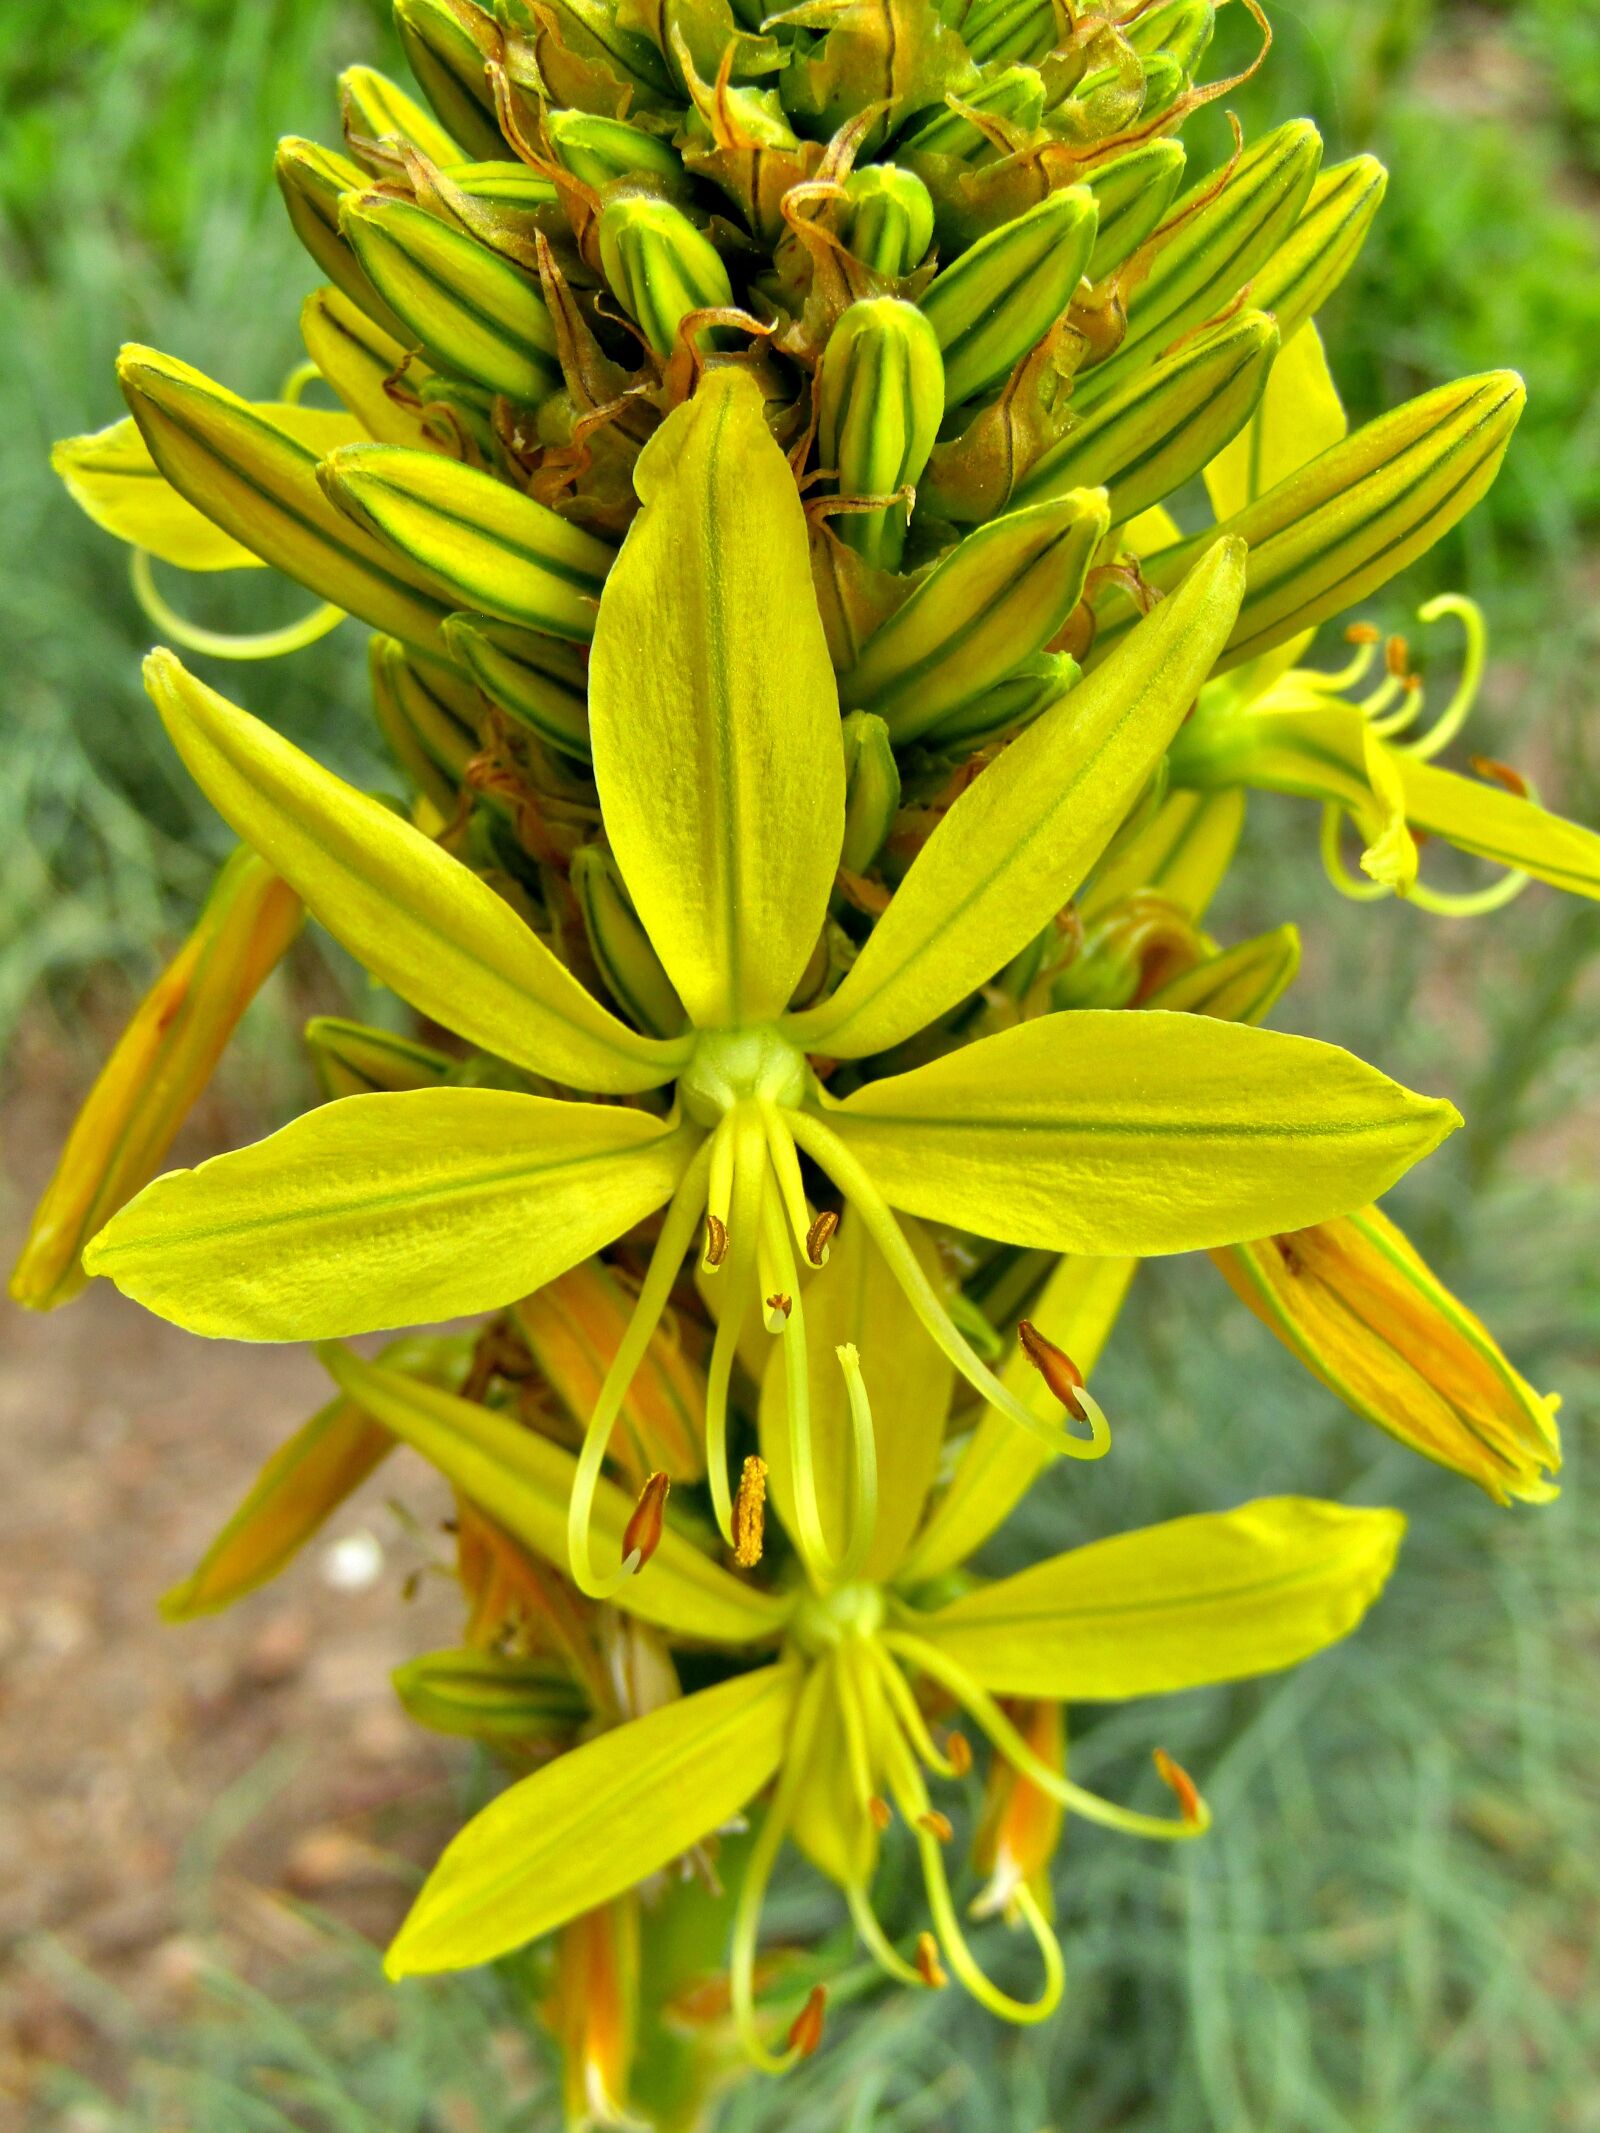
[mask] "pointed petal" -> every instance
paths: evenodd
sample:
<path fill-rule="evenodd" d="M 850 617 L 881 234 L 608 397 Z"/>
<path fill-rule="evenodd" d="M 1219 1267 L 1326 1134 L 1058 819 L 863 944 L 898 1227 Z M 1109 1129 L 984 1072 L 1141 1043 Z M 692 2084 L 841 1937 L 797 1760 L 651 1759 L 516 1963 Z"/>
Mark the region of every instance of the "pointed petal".
<path fill-rule="evenodd" d="M 609 1242 L 669 1198 L 700 1138 L 697 1129 L 670 1130 L 646 1113 L 625 1108 L 553 1101 L 508 1091 L 446 1088 L 354 1096 L 320 1107 L 255 1145 L 158 1178 L 100 1232 L 85 1253 L 85 1265 L 151 1310 L 199 1334 L 247 1340 L 300 1340 L 436 1321 L 509 1304 Z"/>
<path fill-rule="evenodd" d="M 600 1006 L 499 896 L 458 861 L 374 799 L 355 791 L 263 724 L 193 677 L 170 651 L 156 651 L 146 662 L 146 685 L 186 766 L 221 814 L 299 892 L 314 915 L 374 974 L 422 1012 L 485 1050 L 563 1083 L 609 1093 L 636 1091 L 668 1079 L 680 1051 L 639 1037 Z"/>
<path fill-rule="evenodd" d="M 832 998 L 790 1021 L 791 1033 L 807 1048 L 853 1058 L 897 1044 L 950 1008 L 1023 948 L 1071 897 L 1129 810 L 1177 729 L 1232 625 L 1243 583 L 1244 551 L 1236 544 L 1218 542 L 1183 586 L 1144 621 L 1121 653 L 1037 720 L 961 795 L 917 857 L 851 971 Z"/>
<path fill-rule="evenodd" d="M 1020 1245 L 1100 1256 L 1161 1254 L 1308 1225 L 1364 1204 L 1431 1150 L 1461 1121 L 1450 1103 L 1415 1095 L 1335 1045 L 1166 1011 L 1080 1010 L 1044 1017 L 974 1043 L 908 1073 L 869 1084 L 827 1112 L 827 1119 L 893 1204 L 918 1215 Z M 1297 1220 L 1278 1220 L 1275 1209 L 1313 1205 L 1325 1212 Z"/>
<path fill-rule="evenodd" d="M 715 1028 L 770 1019 L 783 1009 L 815 944 L 839 857 L 844 817 L 843 749 L 835 684 L 813 592 L 804 515 L 788 464 L 766 428 L 758 389 L 744 373 L 716 369 L 663 425 L 640 458 L 635 479 L 643 507 L 607 580 L 594 633 L 589 697 L 592 756 L 609 838 L 642 921 L 694 1023 Z"/>
<path fill-rule="evenodd" d="M 390 1949 L 386 1966 L 392 1976 L 470 1967 L 506 1953 L 616 1896 L 662 1868 L 739 1811 L 770 1778 L 781 1759 L 800 1671 L 789 1663 L 736 1677 L 598 1737 L 516 1784 L 476 1817 L 447 1848 Z"/>
<path fill-rule="evenodd" d="M 927 1335 L 858 1216 L 847 1211 L 830 1247 L 828 1261 L 804 1289 L 813 1446 L 823 1532 L 836 1559 L 848 1542 L 853 1453 L 846 1385 L 835 1351 L 842 1344 L 855 1344 L 872 1411 L 879 1478 L 879 1511 L 874 1537 L 860 1575 L 873 1582 L 888 1577 L 915 1528 L 938 1465 L 954 1377 L 953 1368 Z M 762 1381 L 761 1442 L 774 1501 L 788 1529 L 795 1530 L 784 1361 L 772 1342 L 773 1354 Z M 908 1237 L 930 1279 L 942 1290 L 943 1276 L 937 1253 L 924 1235 L 908 1223 Z"/>
<path fill-rule="evenodd" d="M 410 1446 L 517 1540 L 563 1570 L 567 1562 L 567 1511 L 577 1464 L 571 1453 L 508 1417 L 399 1372 L 371 1364 L 342 1348 L 328 1347 L 321 1358 L 346 1394 Z M 622 1586 L 611 1603 L 680 1636 L 740 1646 L 776 1636 L 784 1624 L 787 1605 L 736 1579 L 668 1525 L 645 1570 Z M 603 1544 L 619 1550 L 634 1501 L 612 1483 L 602 1479 L 595 1496 L 594 1525 Z"/>
<path fill-rule="evenodd" d="M 1383 1588 L 1406 1525 L 1400 1513 L 1289 1497 L 1262 1499 L 1231 1512 L 1187 1517 L 1090 1544 L 970 1594 L 921 1623 L 918 1629 L 995 1693 L 1086 1701 L 1118 1700 L 1248 1677 L 1293 1665 L 1350 1633 Z"/>

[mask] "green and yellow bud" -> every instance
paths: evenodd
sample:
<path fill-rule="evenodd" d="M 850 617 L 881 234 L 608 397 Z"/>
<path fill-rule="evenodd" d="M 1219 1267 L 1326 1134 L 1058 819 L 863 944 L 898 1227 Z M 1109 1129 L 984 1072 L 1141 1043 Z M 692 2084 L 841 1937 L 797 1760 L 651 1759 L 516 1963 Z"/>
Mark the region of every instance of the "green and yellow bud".
<path fill-rule="evenodd" d="M 1057 40 L 1060 19 L 1051 0 L 974 0 L 959 22 L 962 40 L 972 59 L 982 66 L 1010 62 L 1030 62 L 1045 56 Z"/>
<path fill-rule="evenodd" d="M 331 418 L 324 412 L 296 409 L 280 419 L 273 410 L 252 406 L 187 365 L 149 349 L 130 344 L 118 355 L 118 379 L 154 462 L 174 488 L 217 526 L 261 558 L 336 606 L 419 647 L 434 645 L 445 607 L 422 589 L 422 574 L 363 533 L 329 503 L 318 485 L 317 470 Z M 308 446 L 302 434 L 323 440 Z"/>
<path fill-rule="evenodd" d="M 543 297 L 526 274 L 460 229 L 454 228 L 409 200 L 368 191 L 343 199 L 338 224 L 363 270 L 401 324 L 401 337 L 420 346 L 432 364 L 515 400 L 537 405 L 562 385 L 555 333 Z"/>
<path fill-rule="evenodd" d="M 411 71 L 449 135 L 472 157 L 494 157 L 503 153 L 505 144 L 495 121 L 493 95 L 486 76 L 486 61 L 497 55 L 503 40 L 491 13 L 473 0 L 394 0 L 395 25 Z"/>
<path fill-rule="evenodd" d="M 397 151 L 408 146 L 436 164 L 448 166 L 464 159 L 460 146 L 418 102 L 377 69 L 358 65 L 345 70 L 338 82 L 346 138 L 353 154 L 373 175 L 390 176 L 398 161 Z"/>
<path fill-rule="evenodd" d="M 886 500 L 915 485 L 931 454 L 946 404 L 943 366 L 936 332 L 918 307 L 892 297 L 857 301 L 843 312 L 826 346 L 815 384 L 821 464 L 834 477 L 840 497 Z M 832 522 L 837 535 L 867 562 L 884 569 L 896 569 L 904 549 L 910 504 L 903 499 L 839 514 Z"/>
<path fill-rule="evenodd" d="M 572 1745 L 590 1710 L 586 1695 L 560 1660 L 518 1656 L 470 1647 L 424 1654 L 394 1670 L 391 1679 L 402 1706 L 413 1720 L 435 1732 L 478 1740 L 506 1753 L 548 1756 Z"/>
<path fill-rule="evenodd" d="M 478 750 L 477 715 L 481 709 L 472 693 L 437 662 L 415 663 L 397 640 L 376 634 L 369 641 L 368 656 L 374 715 L 396 761 L 444 822 L 450 820 L 456 809 L 456 798 L 468 765 Z"/>
<path fill-rule="evenodd" d="M 586 661 L 584 653 L 571 643 L 504 621 L 473 613 L 449 615 L 441 629 L 446 649 L 492 703 L 535 732 L 545 744 L 563 756 L 585 763 L 590 759 L 586 695 Z"/>
<path fill-rule="evenodd" d="M 1016 491 L 1014 502 L 1024 505 L 1088 485 L 1108 490 L 1112 525 L 1121 525 L 1182 485 L 1205 466 L 1247 422 L 1260 398 L 1281 342 L 1273 319 L 1251 309 L 1199 335 L 1169 356 L 1138 372 L 1125 386 L 1033 464 Z"/>
<path fill-rule="evenodd" d="M 1043 76 L 1030 66 L 1011 66 L 958 100 L 958 106 L 936 111 L 897 142 L 899 152 L 909 157 L 940 156 L 971 162 L 986 160 L 997 153 L 990 136 L 969 114 L 977 113 L 1030 133 L 1043 117 L 1046 92 Z"/>
<path fill-rule="evenodd" d="M 1260 1024 L 1295 977 L 1300 961 L 1300 939 L 1297 927 L 1286 924 L 1222 952 L 1214 953 L 1156 987 L 1141 1004 L 1149 1008 L 1196 1013 L 1236 1022 Z"/>
<path fill-rule="evenodd" d="M 1364 599 L 1430 547 L 1482 497 L 1496 475 L 1527 395 L 1520 376 L 1504 370 L 1447 384 L 1384 415 L 1329 448 L 1210 532 L 1163 551 L 1145 565 L 1148 581 L 1165 592 L 1175 586 L 1210 540 L 1225 532 L 1249 542 L 1245 598 L 1217 671 L 1236 666 Z M 1134 619 L 1120 616 L 1096 641 L 1097 658 Z"/>
<path fill-rule="evenodd" d="M 920 738 L 924 746 L 937 752 L 970 751 L 995 738 L 1024 727 L 1067 694 L 1081 678 L 1079 663 L 1068 654 L 1045 652 L 1021 662 L 1011 675 L 981 696 L 945 715 Z"/>
<path fill-rule="evenodd" d="M 255 853 L 242 848 L 224 865 L 192 934 L 135 1011 L 79 1113 L 53 1176 L 40 1199 L 9 1283 L 14 1300 L 32 1309 L 49 1310 L 76 1295 L 87 1280 L 79 1260 L 83 1245 L 154 1176 L 248 1005 L 289 947 L 302 921 L 301 901 Z"/>
<path fill-rule="evenodd" d="M 1180 142 L 1159 138 L 1138 147 L 1085 175 L 1084 183 L 1096 198 L 1097 224 L 1095 243 L 1085 272 L 1089 281 L 1098 283 L 1142 244 L 1160 222 L 1175 196 L 1185 168 L 1186 154 Z"/>
<path fill-rule="evenodd" d="M 368 436 L 381 442 L 424 447 L 436 442 L 426 425 L 420 393 L 430 374 L 417 362 L 407 368 L 404 388 L 389 390 L 407 351 L 335 286 L 312 291 L 300 313 L 301 334 L 308 355 L 329 387 L 360 424 Z"/>
<path fill-rule="evenodd" d="M 597 191 L 623 180 L 639 189 L 650 188 L 684 195 L 690 190 L 681 159 L 666 142 L 621 119 L 579 111 L 551 109 L 544 114 L 544 130 L 559 163 L 582 183 Z"/>
<path fill-rule="evenodd" d="M 454 604 L 575 641 L 587 641 L 613 550 L 589 532 L 488 474 L 433 453 L 377 444 L 346 446 L 322 461 L 317 474 L 327 495 L 348 518 L 386 544 Z"/>
<path fill-rule="evenodd" d="M 1089 563 L 1110 522 L 1106 499 L 1102 490 L 1079 490 L 1005 515 L 974 531 L 948 552 L 904 603 L 867 641 L 855 665 L 839 682 L 844 707 L 870 709 L 883 718 L 900 746 L 925 735 L 963 707 L 974 704 L 1050 643 L 1080 600 Z"/>
<path fill-rule="evenodd" d="M 891 280 L 905 277 L 923 259 L 935 234 L 933 202 L 925 184 L 910 170 L 888 163 L 870 163 L 852 172 L 844 182 L 845 202 L 841 217 L 841 231 L 853 254 L 868 266 Z"/>
<path fill-rule="evenodd" d="M 1219 191 L 1210 176 L 1191 188 L 1171 214 L 1172 232 L 1155 246 L 1148 271 L 1129 294 L 1126 331 L 1114 353 L 1078 378 L 1073 405 L 1085 414 L 1125 385 L 1138 366 L 1223 308 L 1293 229 L 1310 192 L 1322 155 L 1321 137 L 1310 121 L 1298 120 L 1277 129 L 1240 157 Z"/>
<path fill-rule="evenodd" d="M 1197 71 L 1210 44 L 1215 28 L 1215 7 L 1212 0 L 1169 0 L 1164 4 L 1138 16 L 1123 33 L 1134 50 L 1147 60 L 1159 53 L 1171 59 L 1191 79 Z"/>
<path fill-rule="evenodd" d="M 842 721 L 846 774 L 846 814 L 841 856 L 842 866 L 858 875 L 867 873 L 886 842 L 900 804 L 901 782 L 888 722 L 876 714 L 859 710 L 850 712 Z"/>
<path fill-rule="evenodd" d="M 676 1035 L 685 1025 L 684 1009 L 641 923 L 614 859 L 602 846 L 591 843 L 575 853 L 570 870 L 571 885 L 596 964 L 613 997 L 639 1030 L 662 1038 Z"/>
<path fill-rule="evenodd" d="M 921 311 L 933 327 L 944 363 L 946 401 L 954 406 L 1003 381 L 1069 305 L 1093 250 L 1097 212 L 1093 195 L 1083 186 L 1064 188 L 979 240 L 941 272 L 919 299 Z"/>
<path fill-rule="evenodd" d="M 680 323 L 693 312 L 732 306 L 732 288 L 722 259 L 708 238 L 672 202 L 638 193 L 606 202 L 598 221 L 600 259 L 611 289 L 658 356 L 669 357 L 676 346 Z M 704 350 L 714 345 L 711 328 L 696 335 L 696 345 Z"/>
<path fill-rule="evenodd" d="M 1398 1228 L 1375 1206 L 1334 1222 L 1213 1252 L 1214 1261 L 1238 1296 L 1307 1368 L 1359 1414 L 1423 1455 L 1473 1481 L 1496 1501 L 1548 1501 L 1557 1491 L 1546 1475 L 1560 1469 L 1556 1395 L 1538 1395 L 1508 1361 L 1485 1326 L 1440 1282 Z"/>
<path fill-rule="evenodd" d="M 1321 172 L 1312 187 L 1298 223 L 1251 280 L 1250 299 L 1254 307 L 1274 314 L 1284 344 L 1321 306 L 1350 270 L 1384 198 L 1388 174 L 1381 162 L 1365 154 Z"/>
<path fill-rule="evenodd" d="M 1142 889 L 1085 923 L 1081 945 L 1051 986 L 1051 1004 L 1058 1009 L 1113 1009 L 1142 1005 L 1173 976 L 1187 971 L 1207 955 L 1211 945 L 1188 912 L 1170 898 Z"/>
<path fill-rule="evenodd" d="M 293 229 L 317 267 L 352 302 L 386 332 L 398 339 L 407 339 L 407 328 L 371 284 L 340 225 L 340 207 L 345 197 L 361 193 L 369 183 L 366 171 L 348 158 L 312 142 L 292 136 L 279 141 L 273 168 Z"/>
<path fill-rule="evenodd" d="M 336 1017 L 318 1016 L 308 1021 L 302 1034 L 321 1093 L 328 1100 L 359 1094 L 440 1086 L 449 1078 L 458 1063 L 447 1054 L 400 1033 Z"/>

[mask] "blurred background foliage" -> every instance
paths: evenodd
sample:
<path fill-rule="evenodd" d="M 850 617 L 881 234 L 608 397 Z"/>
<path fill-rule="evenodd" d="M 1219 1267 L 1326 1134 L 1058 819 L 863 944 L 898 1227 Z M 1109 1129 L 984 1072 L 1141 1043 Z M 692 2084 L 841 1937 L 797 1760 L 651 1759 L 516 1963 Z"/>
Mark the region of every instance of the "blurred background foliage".
<path fill-rule="evenodd" d="M 1594 1229 L 1600 938 L 1593 909 L 1536 889 L 1503 916 L 1459 926 L 1395 905 L 1343 906 L 1321 880 L 1308 810 L 1260 801 L 1218 931 L 1231 938 L 1290 916 L 1305 929 L 1308 962 L 1279 1022 L 1348 1043 L 1414 1084 L 1452 1093 L 1470 1123 L 1396 1198 L 1397 1211 L 1536 1381 L 1566 1393 L 1567 1491 L 1550 1511 L 1504 1513 L 1350 1421 L 1236 1310 L 1203 1260 L 1147 1268 L 1098 1387 L 1121 1431 L 1113 1460 L 1051 1479 L 997 1545 L 998 1558 L 1280 1488 L 1399 1503 L 1414 1520 L 1399 1577 L 1361 1637 L 1286 1680 L 1095 1718 L 1074 1747 L 1075 1774 L 1116 1791 L 1132 1783 L 1155 1733 L 1201 1776 L 1219 1817 L 1214 1836 L 1177 1859 L 1077 1825 L 1064 1852 L 1058 1901 L 1074 1984 L 1049 2031 L 1003 2035 L 961 2000 L 878 1993 L 835 2020 L 829 2049 L 783 2087 L 757 2086 L 727 2106 L 726 2133 L 1040 2133 L 1585 2133 L 1600 2126 L 1600 1609 L 1593 1576 L 1600 1520 L 1588 1449 L 1600 1380 L 1600 1290 Z M 124 1008 L 196 898 L 222 837 L 164 753 L 136 671 L 149 632 L 128 594 L 123 555 L 75 514 L 46 467 L 50 439 L 115 417 L 114 347 L 143 337 L 262 397 L 294 361 L 296 302 L 315 277 L 287 231 L 269 175 L 271 141 L 284 130 L 336 137 L 333 72 L 355 57 L 396 64 L 378 0 L 12 0 L 0 14 L 0 235 L 9 300 L 0 310 L 7 768 L 0 785 L 0 1032 L 30 1004 L 20 1056 L 88 1074 L 93 1023 Z M 1594 677 L 1600 645 L 1600 10 L 1592 0 L 1505 0 L 1497 7 L 1414 0 L 1268 2 L 1278 39 L 1268 67 L 1233 101 L 1250 132 L 1303 109 L 1323 124 L 1330 158 L 1370 147 L 1391 164 L 1390 194 L 1361 264 L 1325 316 L 1335 370 L 1355 421 L 1449 376 L 1507 362 L 1529 378 L 1528 412 L 1492 499 L 1375 611 L 1389 628 L 1442 582 L 1464 586 L 1489 610 L 1496 660 L 1474 747 L 1532 770 L 1552 805 L 1600 821 Z M 151 2037 L 90 1978 L 71 1986 L 126 2067 L 113 2097 L 64 2067 L 46 2080 L 40 2124 L 109 2133 L 283 2133 L 546 2133 L 555 2109 L 540 2065 L 502 2051 L 509 2004 L 493 1980 L 383 1988 L 368 1950 L 330 1934 L 324 1959 L 277 1981 L 270 2001 L 219 1978 L 206 2019 Z M 347 631 L 288 662 L 210 676 L 348 771 L 369 770 L 359 634 Z M 295 594 L 254 575 L 197 589 L 202 620 L 251 626 L 295 611 Z M 780 1895 L 777 1924 L 826 1929 L 832 1905 L 798 1874 Z M 252 1042 L 287 1059 L 282 995 L 267 995 Z M 1226 152 L 1220 112 L 1191 129 L 1193 165 Z M 1226 9 L 1217 62 L 1250 47 L 1242 8 Z"/>

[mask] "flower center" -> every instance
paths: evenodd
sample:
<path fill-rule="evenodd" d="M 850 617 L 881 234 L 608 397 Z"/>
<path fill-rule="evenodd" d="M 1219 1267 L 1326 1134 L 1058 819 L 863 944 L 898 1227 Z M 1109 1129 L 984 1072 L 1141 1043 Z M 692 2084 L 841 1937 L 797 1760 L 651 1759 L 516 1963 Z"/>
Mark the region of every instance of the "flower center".
<path fill-rule="evenodd" d="M 701 1032 L 678 1084 L 687 1113 L 698 1123 L 711 1128 L 743 1099 L 765 1098 L 782 1107 L 793 1107 L 803 1099 L 810 1073 L 803 1053 L 771 1027 Z"/>
<path fill-rule="evenodd" d="M 882 1625 L 886 1608 L 880 1587 L 865 1583 L 847 1583 L 822 1596 L 808 1598 L 799 1605 L 793 1619 L 793 1633 L 802 1650 L 814 1658 L 836 1648 L 848 1637 L 871 1638 Z"/>

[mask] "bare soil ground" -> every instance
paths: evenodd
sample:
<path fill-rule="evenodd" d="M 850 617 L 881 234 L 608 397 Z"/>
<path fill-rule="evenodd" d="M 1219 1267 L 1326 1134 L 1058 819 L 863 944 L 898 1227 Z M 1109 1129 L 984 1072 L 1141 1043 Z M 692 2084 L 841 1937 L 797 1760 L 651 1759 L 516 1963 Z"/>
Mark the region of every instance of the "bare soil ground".
<path fill-rule="evenodd" d="M 446 1579 L 424 1575 L 407 1605 L 401 1587 L 430 1553 L 427 1531 L 409 1537 L 386 1502 L 400 1491 L 419 1517 L 443 1514 L 418 1464 L 381 1471 L 280 1581 L 215 1619 L 169 1627 L 157 1615 L 158 1596 L 189 1569 L 272 1449 L 327 1396 L 326 1381 L 307 1352 L 199 1341 L 158 1322 L 98 1283 L 71 1307 L 44 1318 L 0 1305 L 0 2124 L 43 2062 L 101 2067 L 107 2039 L 85 2016 L 70 1976 L 79 1963 L 155 2022 L 181 2012 L 204 1960 L 256 1972 L 294 1951 L 304 1929 L 289 1898 L 304 1898 L 378 1938 L 398 1920 L 412 1877 L 406 1863 L 431 1857 L 452 1827 L 447 1751 L 402 1716 L 387 1675 L 407 1655 L 457 1639 L 460 1603 Z M 76 1094 L 60 1061 L 25 1047 L 7 1121 L 0 1255 L 9 1264 L 34 1193 L 47 1175 Z M 212 1102 L 176 1154 L 186 1160 L 251 1136 L 249 1124 Z M 382 1543 L 383 1566 L 365 1587 L 341 1587 L 336 1542 L 361 1533 Z"/>

